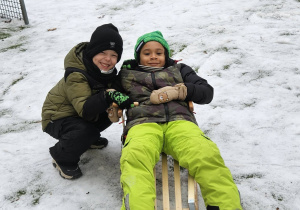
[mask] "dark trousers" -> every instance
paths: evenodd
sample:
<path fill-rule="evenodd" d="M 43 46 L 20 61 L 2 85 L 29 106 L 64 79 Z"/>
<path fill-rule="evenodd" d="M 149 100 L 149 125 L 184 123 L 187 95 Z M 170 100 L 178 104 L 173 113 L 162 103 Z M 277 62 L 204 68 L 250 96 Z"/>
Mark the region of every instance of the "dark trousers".
<path fill-rule="evenodd" d="M 109 127 L 112 123 L 108 118 L 105 112 L 98 122 L 94 123 L 88 122 L 81 118 L 77 117 L 69 117 L 50 122 L 47 126 L 45 130 L 46 133 L 59 140 L 54 146 L 50 148 L 50 153 L 54 160 L 55 159 L 58 164 L 65 165 L 76 165 L 79 161 L 82 154 L 89 149 L 92 144 L 98 140 L 102 131 Z"/>

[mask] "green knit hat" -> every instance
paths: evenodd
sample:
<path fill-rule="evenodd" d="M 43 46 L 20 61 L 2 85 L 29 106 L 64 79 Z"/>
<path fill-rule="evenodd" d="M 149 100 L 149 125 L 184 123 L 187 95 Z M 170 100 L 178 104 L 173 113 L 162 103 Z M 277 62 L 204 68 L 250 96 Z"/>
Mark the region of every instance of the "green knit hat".
<path fill-rule="evenodd" d="M 134 54 L 135 59 L 138 60 L 138 55 L 140 51 L 144 44 L 150 41 L 156 41 L 160 43 L 167 51 L 168 52 L 168 56 L 170 56 L 170 49 L 168 44 L 164 38 L 161 32 L 159 31 L 155 31 L 145 34 L 138 38 L 137 42 L 134 49 L 135 49 Z"/>

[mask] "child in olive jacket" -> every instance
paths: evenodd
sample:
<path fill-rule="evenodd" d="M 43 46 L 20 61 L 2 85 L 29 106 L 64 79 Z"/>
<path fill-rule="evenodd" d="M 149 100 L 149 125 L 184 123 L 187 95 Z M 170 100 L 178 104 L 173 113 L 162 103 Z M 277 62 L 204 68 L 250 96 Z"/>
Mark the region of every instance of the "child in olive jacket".
<path fill-rule="evenodd" d="M 228 169 L 225 165 L 218 148 L 199 128 L 193 113 L 189 111 L 188 101 L 192 101 L 197 104 L 209 104 L 213 97 L 213 89 L 206 80 L 198 76 L 193 69 L 184 64 L 178 64 L 169 58 L 170 52 L 168 44 L 159 30 L 140 36 L 135 47 L 135 59 L 125 61 L 118 75 L 125 93 L 134 101 L 140 102 L 138 106 L 127 109 L 127 121 L 125 129 L 125 139 L 120 162 L 121 172 L 121 180 L 124 196 L 122 210 L 129 206 L 131 210 L 141 209 L 146 210 L 154 209 L 155 194 L 155 181 L 153 170 L 160 157 L 161 152 L 170 155 L 179 162 L 180 166 L 186 168 L 199 184 L 207 209 L 236 210 L 242 209 L 238 190 Z"/>
<path fill-rule="evenodd" d="M 90 148 L 102 148 L 107 146 L 108 142 L 106 138 L 100 137 L 100 133 L 112 124 L 106 112 L 109 105 L 113 102 L 117 103 L 122 108 L 130 107 L 131 101 L 127 96 L 115 91 L 107 91 L 111 86 L 112 81 L 116 79 L 117 73 L 116 64 L 121 58 L 123 47 L 123 41 L 116 27 L 112 24 L 106 24 L 98 27 L 93 33 L 90 42 L 84 42 L 77 45 L 66 55 L 64 63 L 65 67 L 65 72 L 64 76 L 48 93 L 42 108 L 42 129 L 47 133 L 59 141 L 50 149 L 50 153 L 53 159 L 53 166 L 58 169 L 61 176 L 67 179 L 74 179 L 80 177 L 82 173 L 78 165 L 81 155 Z"/>

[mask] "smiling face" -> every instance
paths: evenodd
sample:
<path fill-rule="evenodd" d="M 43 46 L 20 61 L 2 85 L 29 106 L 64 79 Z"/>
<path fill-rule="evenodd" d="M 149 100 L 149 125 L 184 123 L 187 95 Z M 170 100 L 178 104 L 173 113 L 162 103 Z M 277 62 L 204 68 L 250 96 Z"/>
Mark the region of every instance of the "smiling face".
<path fill-rule="evenodd" d="M 115 51 L 111 50 L 106 50 L 104 51 L 99 53 L 93 57 L 93 63 L 100 69 L 104 71 L 107 71 L 115 67 L 116 63 L 117 63 L 118 55 Z"/>
<path fill-rule="evenodd" d="M 164 67 L 165 63 L 165 50 L 163 46 L 158 42 L 154 41 L 148 41 L 142 48 L 140 54 L 140 64 L 145 66 L 158 67 Z"/>

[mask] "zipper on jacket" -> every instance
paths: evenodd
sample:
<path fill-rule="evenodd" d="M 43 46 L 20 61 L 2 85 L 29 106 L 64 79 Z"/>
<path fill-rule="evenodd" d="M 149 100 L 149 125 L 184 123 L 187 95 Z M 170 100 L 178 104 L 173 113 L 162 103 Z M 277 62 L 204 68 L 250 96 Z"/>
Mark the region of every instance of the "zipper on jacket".
<path fill-rule="evenodd" d="M 154 90 L 158 90 L 156 89 L 158 88 L 156 83 L 155 76 L 154 72 L 151 72 L 151 77 L 154 89 Z"/>
<path fill-rule="evenodd" d="M 169 122 L 169 111 L 167 103 L 162 104 L 164 105 L 165 112 L 166 116 L 166 122 Z"/>
<path fill-rule="evenodd" d="M 154 73 L 156 72 L 151 72 L 151 76 L 154 88 L 154 90 L 157 90 L 158 89 L 155 78 L 155 74 Z M 164 106 L 166 118 L 166 122 L 169 122 L 169 111 L 168 106 L 166 103 L 162 105 L 164 105 Z"/>

